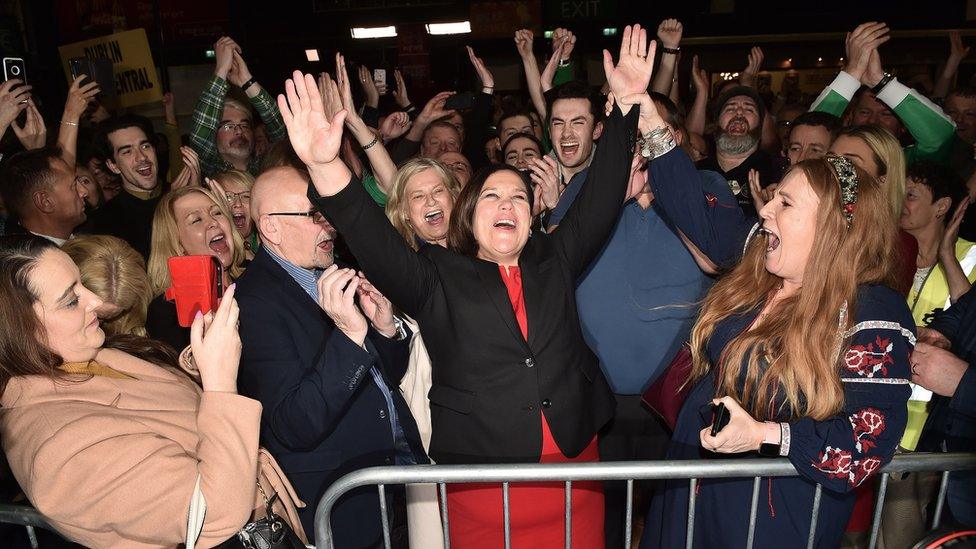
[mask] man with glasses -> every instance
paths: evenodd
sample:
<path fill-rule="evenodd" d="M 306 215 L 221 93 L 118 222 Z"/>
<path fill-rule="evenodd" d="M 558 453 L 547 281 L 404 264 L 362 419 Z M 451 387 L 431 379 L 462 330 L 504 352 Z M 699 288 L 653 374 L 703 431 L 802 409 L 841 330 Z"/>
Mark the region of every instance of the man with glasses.
<path fill-rule="evenodd" d="M 314 514 L 319 499 L 333 481 L 352 471 L 370 466 L 426 463 L 417 427 L 397 387 L 406 371 L 409 349 L 408 333 L 393 315 L 390 303 L 352 270 L 335 267 L 333 252 L 336 231 L 307 198 L 308 174 L 288 165 L 263 171 L 251 189 L 251 213 L 263 245 L 237 284 L 242 352 L 238 383 L 240 393 L 262 402 L 261 444 L 273 454 L 306 506 L 299 514 L 307 535 L 312 539 Z M 373 547 L 381 541 L 380 512 L 375 490 L 361 490 L 343 499 L 332 513 L 336 547 Z M 388 490 L 388 509 L 401 508 L 402 490 Z M 395 546 L 396 540 L 398 512 L 393 518 Z"/>
<path fill-rule="evenodd" d="M 230 37 L 223 37 L 215 43 L 216 65 L 214 75 L 199 97 L 193 116 L 193 127 L 190 134 L 190 143 L 198 153 L 203 174 L 208 177 L 230 169 L 236 169 L 256 175 L 260 165 L 260 157 L 254 154 L 255 145 L 254 122 L 251 108 L 242 101 L 227 97 L 230 83 L 242 90 L 263 122 L 265 131 L 270 142 L 278 141 L 287 135 L 276 104 L 270 95 L 252 76 L 242 56 L 241 49 Z"/>

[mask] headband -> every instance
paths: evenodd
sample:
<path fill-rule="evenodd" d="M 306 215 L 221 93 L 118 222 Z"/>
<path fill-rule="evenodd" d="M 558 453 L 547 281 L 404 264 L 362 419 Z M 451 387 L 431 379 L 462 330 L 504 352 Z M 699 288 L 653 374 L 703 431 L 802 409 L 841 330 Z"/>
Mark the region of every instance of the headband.
<path fill-rule="evenodd" d="M 858 190 L 859 180 L 854 165 L 845 157 L 836 155 L 832 153 L 828 153 L 825 158 L 834 171 L 839 181 L 840 187 L 840 200 L 842 208 L 842 212 L 847 222 L 848 228 L 851 226 L 858 197 Z"/>

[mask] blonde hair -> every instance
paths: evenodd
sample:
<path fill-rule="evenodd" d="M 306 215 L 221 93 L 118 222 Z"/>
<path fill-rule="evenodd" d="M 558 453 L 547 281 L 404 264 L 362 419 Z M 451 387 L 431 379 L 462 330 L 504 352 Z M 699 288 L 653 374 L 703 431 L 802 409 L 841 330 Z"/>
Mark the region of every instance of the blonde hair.
<path fill-rule="evenodd" d="M 101 326 L 107 336 L 126 334 L 146 336 L 145 326 L 148 306 L 151 299 L 150 285 L 143 257 L 124 241 L 116 237 L 104 235 L 89 235 L 75 238 L 65 243 L 61 250 L 70 256 L 80 270 L 82 284 L 106 302 L 117 306 L 121 311 L 113 317 L 101 320 Z"/>
<path fill-rule="evenodd" d="M 233 182 L 240 185 L 249 191 L 252 189 L 255 179 L 250 173 L 235 169 L 231 169 L 219 173 L 214 176 L 215 181 L 216 180 L 224 186 L 227 182 Z"/>
<path fill-rule="evenodd" d="M 870 125 L 862 125 L 843 129 L 838 136 L 846 136 L 858 138 L 864 141 L 873 152 L 873 159 L 879 168 L 879 178 L 884 179 L 882 184 L 887 192 L 887 199 L 896 221 L 901 215 L 906 194 L 906 179 L 907 165 L 903 149 L 897 138 L 888 130 L 880 126 Z"/>
<path fill-rule="evenodd" d="M 862 284 L 891 284 L 893 280 L 892 250 L 896 232 L 895 221 L 887 204 L 887 197 L 879 182 L 862 170 L 856 169 L 860 181 L 854 218 L 849 229 L 842 212 L 838 177 L 826 159 L 802 161 L 789 170 L 803 173 L 820 200 L 815 229 L 816 233 L 799 291 L 773 306 L 765 320 L 753 329 L 740 333 L 727 344 L 718 362 L 717 395 L 734 397 L 759 421 L 776 418 L 780 408 L 787 405 L 794 418 L 805 417 L 821 420 L 835 415 L 843 407 L 844 395 L 839 373 L 842 331 L 850 327 L 849 319 L 839 326 L 840 310 L 846 305 L 854 318 L 858 286 Z M 751 241 L 741 262 L 717 282 L 704 299 L 701 313 L 692 331 L 691 342 L 693 364 L 689 384 L 703 377 L 714 367 L 708 361 L 706 346 L 718 323 L 735 315 L 746 314 L 766 302 L 781 285 L 783 280 L 764 269 L 768 237 L 758 236 Z M 786 402 L 774 401 L 780 389 L 785 394 Z M 760 366 L 761 358 L 768 364 L 765 368 Z"/>
<path fill-rule="evenodd" d="M 406 187 L 411 178 L 420 173 L 427 170 L 433 170 L 440 178 L 452 196 L 452 201 L 456 199 L 460 190 L 460 186 L 452 171 L 438 160 L 426 158 L 414 158 L 399 168 L 393 182 L 392 187 L 388 195 L 385 210 L 390 222 L 412 248 L 417 249 L 417 235 L 409 220 L 406 195 Z"/>
<path fill-rule="evenodd" d="M 165 291 L 171 284 L 167 261 L 171 257 L 184 255 L 185 251 L 179 240 L 178 231 L 178 222 L 175 215 L 174 206 L 177 200 L 192 193 L 199 193 L 211 200 L 228 220 L 232 219 L 225 199 L 219 199 L 210 191 L 201 187 L 192 186 L 175 189 L 163 196 L 156 208 L 153 219 L 151 253 L 148 263 L 148 272 L 153 295 L 158 295 Z M 232 278 L 238 278 L 243 272 L 243 262 L 245 258 L 243 240 L 239 233 L 232 227 L 228 237 L 231 242 L 232 261 L 228 271 Z"/>

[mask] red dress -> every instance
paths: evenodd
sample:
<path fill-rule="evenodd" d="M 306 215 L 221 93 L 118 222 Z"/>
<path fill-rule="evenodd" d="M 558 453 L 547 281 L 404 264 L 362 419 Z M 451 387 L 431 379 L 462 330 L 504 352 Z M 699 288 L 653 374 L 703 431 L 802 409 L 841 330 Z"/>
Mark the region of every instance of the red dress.
<path fill-rule="evenodd" d="M 509 492 L 511 548 L 518 549 L 561 547 L 565 546 L 565 485 L 561 482 L 539 483 L 511 483 Z M 451 546 L 461 549 L 477 548 L 500 549 L 504 547 L 504 532 L 502 490 L 498 484 L 449 484 L 447 488 Z M 604 547 L 604 502 L 601 482 L 574 482 L 572 490 L 572 546 L 600 549 Z M 562 453 L 552 435 L 544 414 L 540 413 L 543 440 L 540 463 L 599 462 L 597 440 L 596 436 L 577 458 L 568 458 Z M 527 338 L 527 322 L 519 267 L 498 267 L 505 284 L 523 337 Z"/>

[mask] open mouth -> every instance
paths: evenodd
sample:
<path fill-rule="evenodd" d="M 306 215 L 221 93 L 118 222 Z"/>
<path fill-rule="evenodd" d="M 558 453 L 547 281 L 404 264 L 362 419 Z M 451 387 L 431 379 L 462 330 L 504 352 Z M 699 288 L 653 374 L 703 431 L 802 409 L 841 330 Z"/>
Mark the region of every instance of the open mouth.
<path fill-rule="evenodd" d="M 227 253 L 230 251 L 228 243 L 224 234 L 220 233 L 212 238 L 209 243 L 209 247 L 215 252 L 219 254 Z"/>
<path fill-rule="evenodd" d="M 768 238 L 767 247 L 766 251 L 769 253 L 777 249 L 780 245 L 780 241 L 779 236 L 767 229 L 762 229 Z"/>
<path fill-rule="evenodd" d="M 565 156 L 575 156 L 579 151 L 579 142 L 572 141 L 570 142 L 560 142 L 560 148 L 562 152 Z"/>
<path fill-rule="evenodd" d="M 232 213 L 232 221 L 234 225 L 237 229 L 241 230 L 245 229 L 246 221 L 246 216 L 242 213 Z"/>
<path fill-rule="evenodd" d="M 152 177 L 153 173 L 153 167 L 151 163 L 146 163 L 140 165 L 136 167 L 135 171 L 140 175 L 144 177 Z"/>
<path fill-rule="evenodd" d="M 443 210 L 437 209 L 439 210 L 433 210 L 425 214 L 425 220 L 428 224 L 436 226 L 443 224 L 444 220 Z"/>
<path fill-rule="evenodd" d="M 319 249 L 327 253 L 331 253 L 334 249 L 334 245 L 333 238 L 327 237 L 326 239 L 318 243 L 317 246 Z"/>
<path fill-rule="evenodd" d="M 508 230 L 513 230 L 516 228 L 516 224 L 514 220 L 508 219 L 501 219 L 496 221 L 493 225 L 493 227 Z"/>
<path fill-rule="evenodd" d="M 740 117 L 741 118 L 735 118 L 730 121 L 726 129 L 726 133 L 737 135 L 747 134 L 750 128 L 749 123 L 745 119 Z"/>

